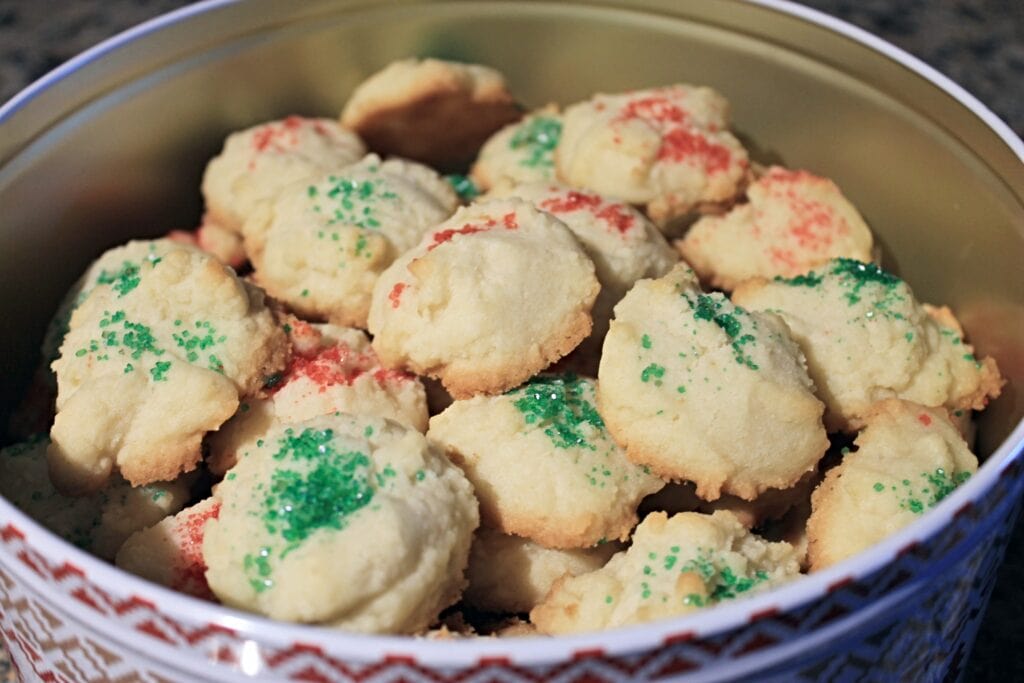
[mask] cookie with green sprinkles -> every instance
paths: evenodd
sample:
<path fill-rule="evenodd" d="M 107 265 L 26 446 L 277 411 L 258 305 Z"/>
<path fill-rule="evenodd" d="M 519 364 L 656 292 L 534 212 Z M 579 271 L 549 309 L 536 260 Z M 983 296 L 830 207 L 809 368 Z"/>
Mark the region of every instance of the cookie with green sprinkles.
<path fill-rule="evenodd" d="M 284 187 L 273 200 L 260 205 L 242 226 L 246 250 L 253 264 L 257 281 L 272 295 L 302 317 L 364 328 L 373 288 L 379 275 L 401 254 L 417 244 L 426 232 L 450 216 L 460 202 L 450 184 L 427 166 L 399 159 L 384 160 L 372 154 L 357 163 Z"/>
<path fill-rule="evenodd" d="M 104 560 L 112 561 L 121 545 L 132 533 L 148 527 L 177 512 L 188 502 L 193 479 L 187 476 L 171 482 L 158 482 L 134 489 L 119 476 L 115 476 L 100 490 L 90 496 L 76 497 L 64 496 L 55 489 L 49 478 L 46 453 L 50 440 L 42 433 L 24 442 L 0 449 L 0 494 L 38 523 L 74 545 Z"/>
<path fill-rule="evenodd" d="M 11 417 L 8 433 L 14 438 L 23 438 L 40 431 L 48 430 L 53 421 L 57 382 L 50 365 L 60 356 L 60 347 L 68 330 L 72 313 L 94 288 L 112 288 L 120 298 L 133 290 L 169 250 L 181 248 L 192 249 L 193 245 L 183 245 L 175 240 L 165 238 L 154 240 L 135 240 L 108 250 L 97 258 L 66 293 L 48 324 L 40 351 L 40 362 L 33 375 L 29 391 Z"/>
<path fill-rule="evenodd" d="M 735 290 L 732 301 L 751 310 L 772 310 L 784 319 L 807 358 L 809 372 L 826 407 L 825 422 L 830 431 L 856 431 L 875 402 L 889 398 L 899 398 L 931 406 L 943 406 L 951 410 L 981 410 L 1000 393 L 1003 382 L 994 358 L 976 356 L 950 310 L 922 305 L 906 282 L 875 264 L 839 257 L 810 273 L 793 278 L 751 279 Z"/>
<path fill-rule="evenodd" d="M 267 379 L 283 370 L 289 354 L 288 340 L 259 289 L 239 279 L 233 270 L 202 251 L 181 248 L 168 250 L 156 263 L 149 265 L 137 285 L 123 293 L 115 287 L 96 287 L 74 311 L 57 359 L 53 364 L 59 386 L 48 454 L 51 475 L 57 488 L 70 496 L 97 492 L 115 471 L 136 486 L 171 479 L 198 466 L 202 437 L 217 428 L 234 413 L 242 399 L 261 393 Z"/>
<path fill-rule="evenodd" d="M 865 426 L 854 442 L 856 449 L 846 454 L 840 464 L 829 471 L 811 498 L 811 515 L 807 525 L 808 557 L 812 571 L 821 570 L 859 553 L 913 522 L 938 504 L 977 471 L 978 462 L 944 409 L 928 407 L 902 400 L 892 399 L 875 404 L 865 418 Z"/>
<path fill-rule="evenodd" d="M 555 583 L 545 600 L 531 611 L 530 618 L 542 633 L 556 635 L 602 630 L 677 616 L 703 608 L 752 595 L 799 576 L 799 560 L 793 547 L 784 542 L 769 542 L 746 530 L 731 512 L 719 511 L 711 515 L 689 512 L 669 516 L 663 513 L 652 513 L 638 526 L 628 549 L 615 555 L 603 568 L 574 577 L 568 576 Z"/>
<path fill-rule="evenodd" d="M 418 632 L 434 622 L 441 610 L 456 602 L 461 592 L 473 532 L 478 524 L 477 504 L 467 478 L 418 432 L 388 419 L 340 414 L 277 427 L 240 459 L 214 493 L 221 504 L 217 519 L 206 522 L 202 549 L 209 586 L 223 604 L 286 621 L 321 624 L 358 632 L 406 634 Z"/>
<path fill-rule="evenodd" d="M 829 445 L 821 419 L 825 406 L 815 397 L 802 353 L 778 316 L 749 311 L 734 305 L 721 294 L 707 294 L 700 290 L 694 272 L 681 264 L 660 280 L 640 280 L 615 308 L 615 316 L 605 340 L 598 376 L 598 400 L 610 433 L 624 447 L 629 458 L 668 479 L 693 481 L 700 497 L 711 502 L 724 493 L 751 500 L 771 489 L 789 489 L 814 468 Z"/>
<path fill-rule="evenodd" d="M 482 148 L 472 168 L 471 175 L 477 186 L 486 191 L 496 188 L 528 183 L 555 180 L 555 150 L 561 136 L 562 123 L 557 105 L 550 104 L 543 108 L 529 113 L 520 121 L 507 125 L 489 138 Z"/>
<path fill-rule="evenodd" d="M 430 420 L 429 438 L 443 448 L 466 473 L 476 491 L 484 525 L 527 538 L 549 548 L 587 548 L 603 540 L 626 540 L 637 521 L 637 506 L 642 498 L 664 486 L 664 482 L 641 466 L 631 463 L 609 434 L 596 407 L 595 381 L 570 375 L 540 375 L 503 395 L 459 400 Z"/>

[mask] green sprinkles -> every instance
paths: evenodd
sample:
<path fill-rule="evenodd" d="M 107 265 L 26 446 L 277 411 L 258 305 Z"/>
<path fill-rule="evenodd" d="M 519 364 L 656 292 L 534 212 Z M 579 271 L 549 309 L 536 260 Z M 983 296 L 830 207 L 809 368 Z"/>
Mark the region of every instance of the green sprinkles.
<path fill-rule="evenodd" d="M 816 274 L 812 271 L 806 274 L 796 276 L 788 279 L 781 276 L 776 276 L 773 281 L 782 283 L 791 286 L 815 287 L 821 284 L 824 279 L 822 275 Z"/>
<path fill-rule="evenodd" d="M 151 369 L 150 373 L 154 380 L 155 381 L 166 381 L 166 375 L 171 366 L 171 361 L 157 361 Z"/>
<path fill-rule="evenodd" d="M 587 441 L 587 431 L 604 431 L 604 422 L 594 406 L 583 396 L 587 385 L 573 374 L 567 374 L 561 377 L 536 377 L 520 388 L 510 391 L 506 395 L 519 397 L 514 402 L 514 406 L 523 416 L 526 424 L 541 427 L 557 448 L 573 448 L 578 447 L 596 451 L 596 447 Z"/>
<path fill-rule="evenodd" d="M 201 320 L 194 323 L 195 332 L 185 329 L 172 334 L 173 341 L 185 352 L 186 358 L 191 364 L 197 362 L 200 356 L 199 351 L 204 351 L 227 340 L 224 335 L 217 335 L 216 330 L 210 322 Z M 223 364 L 215 354 L 207 354 L 207 368 L 223 374 Z"/>
<path fill-rule="evenodd" d="M 82 357 L 92 353 L 96 353 L 103 349 L 103 353 L 96 354 L 96 359 L 100 361 L 110 360 L 110 352 L 120 356 L 127 356 L 132 360 L 140 360 L 146 353 L 158 357 L 165 353 L 164 349 L 160 348 L 150 328 L 146 325 L 128 320 L 123 310 L 113 312 L 105 311 L 98 325 L 101 330 L 100 340 L 91 339 L 86 346 L 75 351 L 75 357 Z M 156 381 L 162 381 L 171 364 L 168 360 L 157 363 L 150 371 Z M 134 365 L 129 362 L 124 367 L 125 374 L 135 371 Z"/>
<path fill-rule="evenodd" d="M 680 571 L 684 573 L 691 572 L 698 574 L 704 582 L 710 586 L 709 602 L 716 602 L 728 599 L 733 599 L 741 594 L 749 591 L 763 583 L 769 579 L 768 574 L 761 570 L 756 571 L 749 575 L 737 575 L 733 569 L 727 565 L 719 566 L 709 552 L 701 551 L 697 557 L 682 565 Z"/>
<path fill-rule="evenodd" d="M 272 571 L 269 560 L 272 550 L 268 547 L 261 547 L 256 555 L 248 554 L 243 557 L 243 569 L 249 577 L 249 582 L 251 587 L 255 592 L 260 593 L 274 586 L 274 582 L 270 577 Z"/>
<path fill-rule="evenodd" d="M 481 192 L 471 178 L 461 174 L 450 174 L 443 177 L 450 185 L 462 201 L 467 202 L 471 201 L 479 196 Z"/>
<path fill-rule="evenodd" d="M 652 349 L 652 341 L 648 334 L 643 334 L 641 338 L 641 344 L 642 348 L 647 349 Z"/>
<path fill-rule="evenodd" d="M 97 285 L 110 285 L 118 294 L 119 299 L 137 287 L 141 280 L 140 273 L 141 265 L 125 260 L 120 269 L 112 273 L 102 269 L 97 279 Z"/>
<path fill-rule="evenodd" d="M 641 375 L 641 381 L 647 383 L 653 381 L 654 386 L 661 386 L 662 384 L 661 378 L 663 378 L 665 374 L 665 368 L 657 364 L 651 363 L 642 370 Z"/>
<path fill-rule="evenodd" d="M 693 310 L 693 316 L 696 320 L 712 322 L 726 333 L 730 340 L 736 362 L 754 371 L 760 368 L 744 350 L 744 346 L 756 344 L 756 338 L 750 333 L 743 334 L 743 324 L 739 317 L 746 315 L 746 311 L 738 306 L 733 306 L 733 313 L 723 312 L 722 309 L 727 300 L 720 294 L 707 295 L 703 294 L 698 295 L 695 300 L 684 294 L 685 298 Z M 756 323 L 751 319 L 751 327 L 756 330 Z"/>
<path fill-rule="evenodd" d="M 322 191 L 316 186 L 307 187 L 307 196 L 313 204 L 313 210 L 328 217 L 327 225 L 342 224 L 367 229 L 375 229 L 381 226 L 375 209 L 380 202 L 398 200 L 398 195 L 388 189 L 383 180 L 357 180 L 332 175 L 328 177 L 327 187 Z"/>
<path fill-rule="evenodd" d="M 370 483 L 372 463 L 367 455 L 358 451 L 339 451 L 333 446 L 334 436 L 333 430 L 307 428 L 297 436 L 292 428 L 285 431 L 285 436 L 278 441 L 279 449 L 272 457 L 285 463 L 272 476 L 268 494 L 263 503 L 264 512 L 262 519 L 268 532 L 279 535 L 290 543 L 285 554 L 319 529 L 339 530 L 345 527 L 350 516 L 370 503 L 375 492 Z M 302 463 L 304 471 L 288 469 L 287 464 Z M 394 476 L 394 470 L 386 467 L 381 476 Z"/>
<path fill-rule="evenodd" d="M 932 472 L 924 472 L 920 476 L 924 481 L 924 485 L 918 487 L 916 491 L 911 481 L 907 479 L 902 480 L 903 496 L 899 502 L 899 507 L 914 514 L 920 515 L 925 511 L 934 507 L 971 476 L 970 472 L 950 473 L 943 468 L 938 468 Z M 891 489 L 898 492 L 896 485 Z M 874 490 L 880 490 L 877 483 Z"/>
<path fill-rule="evenodd" d="M 873 263 L 865 263 L 851 258 L 837 258 L 832 261 L 831 274 L 838 276 L 841 284 L 849 290 L 844 295 L 849 305 L 854 305 L 861 301 L 862 289 L 868 286 L 881 287 L 883 292 L 883 298 L 876 303 L 874 307 L 885 311 L 891 303 L 890 298 L 903 299 L 894 292 L 904 282 L 899 278 L 885 271 Z M 902 315 L 890 313 L 890 317 L 901 319 Z"/>
<path fill-rule="evenodd" d="M 525 152 L 524 158 L 520 160 L 519 165 L 529 168 L 552 168 L 554 164 L 554 157 L 553 153 L 558 144 L 562 130 L 562 123 L 558 118 L 539 116 L 531 119 L 518 127 L 509 142 L 509 147 L 514 150 L 521 150 Z"/>

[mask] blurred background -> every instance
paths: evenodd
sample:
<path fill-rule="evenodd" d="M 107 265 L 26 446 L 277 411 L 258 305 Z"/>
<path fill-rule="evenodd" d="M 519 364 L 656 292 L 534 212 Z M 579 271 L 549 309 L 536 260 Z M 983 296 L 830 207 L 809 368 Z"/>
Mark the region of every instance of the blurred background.
<path fill-rule="evenodd" d="M 843 19 L 892 43 L 928 63 L 968 90 L 1001 118 L 1020 136 L 1024 135 L 1024 0 L 803 0 L 799 3 Z M 0 0 L 0 103 L 6 100 L 37 78 L 83 50 L 135 24 L 190 3 L 183 0 Z M 1024 528 L 1019 523 L 966 673 L 966 681 L 1024 681 Z M 14 680 L 0 646 L 0 681 Z"/>

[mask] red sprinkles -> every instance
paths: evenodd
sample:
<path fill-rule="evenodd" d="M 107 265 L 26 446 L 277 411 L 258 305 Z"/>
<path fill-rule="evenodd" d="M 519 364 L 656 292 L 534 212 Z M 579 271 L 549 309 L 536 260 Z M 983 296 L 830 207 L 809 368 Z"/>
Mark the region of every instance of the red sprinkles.
<path fill-rule="evenodd" d="M 488 218 L 483 222 L 478 224 L 470 223 L 466 223 L 463 227 L 456 229 L 446 229 L 435 232 L 432 236 L 432 243 L 428 246 L 427 251 L 431 251 L 440 245 L 451 240 L 457 235 L 467 235 L 489 231 L 498 225 L 498 222 L 492 218 Z M 502 218 L 502 224 L 505 229 L 512 230 L 518 229 L 517 215 L 513 212 L 505 214 Z"/>
<path fill-rule="evenodd" d="M 697 160 L 708 174 L 712 174 L 727 171 L 732 161 L 732 155 L 729 149 L 723 146 L 712 142 L 701 134 L 680 128 L 669 131 L 663 136 L 661 146 L 658 153 L 658 159 L 676 162 L 681 162 L 691 159 Z"/>
<path fill-rule="evenodd" d="M 549 198 L 540 203 L 540 208 L 555 214 L 586 210 L 622 234 L 628 232 L 635 223 L 633 216 L 629 214 L 624 205 L 612 203 L 602 206 L 605 202 L 599 195 L 589 194 L 571 190 L 559 196 Z"/>
<path fill-rule="evenodd" d="M 786 231 L 791 240 L 801 249 L 819 253 L 827 250 L 833 243 L 835 238 L 849 233 L 849 226 L 829 205 L 806 197 L 802 190 L 810 185 L 820 184 L 829 182 L 824 179 L 804 171 L 792 171 L 774 166 L 759 182 L 769 193 L 785 202 L 792 217 Z"/>
<path fill-rule="evenodd" d="M 318 393 L 325 393 L 330 386 L 350 386 L 360 378 L 369 373 L 381 387 L 390 382 L 411 380 L 413 376 L 401 370 L 388 370 L 380 367 L 379 361 L 372 350 L 362 353 L 354 351 L 346 344 L 336 344 L 319 350 L 316 354 L 309 357 L 293 355 L 283 381 L 273 389 L 274 393 L 302 378 L 307 379 L 316 386 Z"/>
<path fill-rule="evenodd" d="M 927 427 L 931 426 L 932 420 L 930 416 L 924 413 L 918 414 L 918 420 L 923 426 Z"/>
<path fill-rule="evenodd" d="M 202 547 L 206 523 L 210 520 L 218 518 L 221 505 L 218 500 L 204 510 L 192 512 L 179 521 L 175 529 L 175 535 L 179 541 L 182 565 L 176 567 L 170 588 L 205 599 L 214 600 L 214 596 L 205 578 L 207 567 L 202 554 Z"/>
<path fill-rule="evenodd" d="M 388 296 L 388 298 L 391 304 L 392 308 L 399 308 L 401 296 L 407 285 L 405 282 L 398 282 L 393 287 Z"/>

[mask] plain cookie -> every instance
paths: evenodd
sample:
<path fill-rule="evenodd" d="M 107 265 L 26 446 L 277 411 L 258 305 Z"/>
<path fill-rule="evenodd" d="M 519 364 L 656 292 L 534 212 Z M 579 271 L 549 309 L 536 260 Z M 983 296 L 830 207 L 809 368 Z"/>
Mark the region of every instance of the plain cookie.
<path fill-rule="evenodd" d="M 370 77 L 355 89 L 341 114 L 341 123 L 361 136 L 373 151 L 385 156 L 394 155 L 416 160 L 444 170 L 458 170 L 472 160 L 485 140 L 501 127 L 518 119 L 522 113 L 507 90 L 504 77 L 497 71 L 486 66 L 430 59 L 407 59 L 394 62 Z"/>
<path fill-rule="evenodd" d="M 507 613 L 527 613 L 544 599 L 554 582 L 566 575 L 574 576 L 600 569 L 621 546 L 616 543 L 605 543 L 589 548 L 562 550 L 548 548 L 523 538 L 509 535 L 487 528 L 480 528 L 477 532 L 471 550 L 467 573 L 468 584 L 462 602 L 472 608 L 488 612 Z"/>
<path fill-rule="evenodd" d="M 191 478 L 187 477 L 171 482 L 158 482 L 135 489 L 117 475 L 101 490 L 92 495 L 72 498 L 61 495 L 53 486 L 49 478 L 46 454 L 49 439 L 41 435 L 30 440 L 0 450 L 0 494 L 44 527 L 76 546 L 108 561 L 112 560 L 124 541 L 136 531 L 143 529 L 180 510 L 189 499 Z"/>

